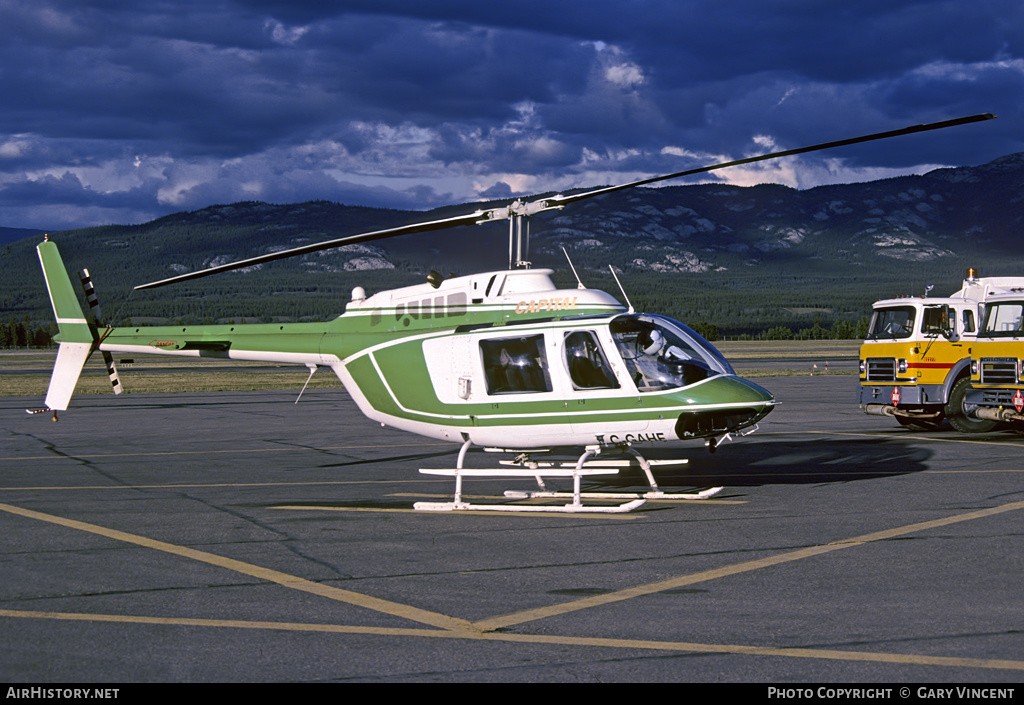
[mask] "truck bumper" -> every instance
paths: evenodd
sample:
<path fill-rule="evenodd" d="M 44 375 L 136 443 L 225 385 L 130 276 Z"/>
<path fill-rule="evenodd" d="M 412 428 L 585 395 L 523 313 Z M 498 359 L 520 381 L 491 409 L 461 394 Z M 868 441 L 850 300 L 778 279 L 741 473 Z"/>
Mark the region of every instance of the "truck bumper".
<path fill-rule="evenodd" d="M 1020 388 L 970 388 L 965 395 L 965 406 L 974 406 L 972 414 L 976 418 L 1003 422 L 1016 421 L 1024 421 L 1024 413 L 1017 411 L 1014 398 L 1019 392 L 1024 393 Z"/>
<path fill-rule="evenodd" d="M 945 395 L 941 385 L 916 385 L 866 384 L 862 383 L 858 392 L 858 403 L 867 414 L 891 416 L 901 416 L 921 418 L 931 418 L 942 412 L 940 407 L 945 405 Z M 894 389 L 899 391 L 898 404 L 894 404 Z"/>

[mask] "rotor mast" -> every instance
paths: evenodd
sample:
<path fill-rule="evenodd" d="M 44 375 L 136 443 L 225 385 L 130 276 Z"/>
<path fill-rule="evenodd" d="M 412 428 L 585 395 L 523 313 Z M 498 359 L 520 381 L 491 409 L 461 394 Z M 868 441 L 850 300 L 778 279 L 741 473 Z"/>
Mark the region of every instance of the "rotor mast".
<path fill-rule="evenodd" d="M 529 224 L 530 216 L 550 210 L 560 210 L 566 206 L 560 202 L 561 195 L 527 202 L 518 199 L 506 207 L 489 210 L 484 212 L 485 216 L 481 222 L 504 219 L 509 219 L 509 269 L 528 269 L 531 265 L 528 259 L 529 255 L 529 241 L 530 237 Z"/>
<path fill-rule="evenodd" d="M 530 263 L 527 259 L 529 255 L 529 221 L 527 217 L 518 215 L 510 218 L 510 250 L 509 269 L 524 268 L 530 268 Z"/>

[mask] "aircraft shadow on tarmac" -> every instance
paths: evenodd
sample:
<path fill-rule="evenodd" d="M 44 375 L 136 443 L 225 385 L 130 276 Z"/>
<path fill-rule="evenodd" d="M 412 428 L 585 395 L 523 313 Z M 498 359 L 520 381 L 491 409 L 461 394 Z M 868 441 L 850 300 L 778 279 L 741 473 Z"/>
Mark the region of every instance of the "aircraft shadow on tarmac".
<path fill-rule="evenodd" d="M 897 439 L 883 441 L 863 439 L 822 441 L 809 438 L 805 440 L 726 444 L 712 454 L 701 448 L 676 454 L 677 458 L 687 458 L 689 463 L 672 469 L 655 470 L 655 478 L 661 488 L 723 486 L 728 487 L 861 481 L 924 471 L 933 452 L 928 449 L 906 444 Z M 608 487 L 639 486 L 646 484 L 642 471 L 632 467 L 615 476 L 605 477 L 594 483 Z M 652 452 L 649 458 L 663 457 Z"/>
<path fill-rule="evenodd" d="M 856 439 L 825 442 L 816 439 L 727 444 L 713 454 L 700 447 L 646 454 L 648 458 L 685 460 L 689 461 L 670 469 L 663 466 L 654 470 L 660 489 L 667 491 L 698 487 L 747 487 L 767 485 L 790 485 L 861 481 L 920 472 L 928 468 L 927 462 L 933 454 L 931 450 L 906 443 L 906 439 Z M 642 492 L 650 489 L 640 468 L 633 466 L 617 473 L 584 480 L 582 489 L 593 492 L 630 491 Z M 455 452 L 444 451 L 401 455 L 388 458 L 356 459 L 320 467 L 336 467 L 387 462 L 395 463 L 404 474 L 407 466 L 432 465 L 454 467 Z M 364 508 L 408 508 L 408 497 L 377 497 L 372 499 L 329 501 L 290 502 L 290 506 Z M 466 468 L 498 467 L 492 454 L 472 450 L 467 458 Z M 547 480 L 549 487 L 556 490 L 568 482 Z M 476 491 L 488 491 L 485 484 Z M 447 484 L 441 493 L 449 492 Z"/>
<path fill-rule="evenodd" d="M 816 439 L 756 443 L 740 442 L 723 445 L 715 454 L 698 446 L 670 451 L 644 453 L 650 459 L 675 459 L 688 461 L 672 468 L 660 467 L 653 471 L 660 487 L 753 486 L 775 484 L 815 484 L 825 482 L 846 482 L 881 478 L 924 471 L 933 452 L 928 449 L 904 443 L 905 439 L 856 439 L 825 442 Z M 455 451 L 442 451 L 399 455 L 387 458 L 356 459 L 319 466 L 332 467 L 388 462 L 403 464 L 426 460 L 427 465 L 454 467 Z M 612 488 L 636 487 L 643 491 L 647 483 L 641 469 L 634 465 L 615 474 L 588 479 L 583 483 L 598 492 L 601 487 Z M 493 467 L 498 470 L 493 454 L 474 450 L 467 456 L 466 467 L 474 468 Z M 451 456 L 451 463 L 429 461 Z M 571 456 L 554 456 L 569 461 Z"/>

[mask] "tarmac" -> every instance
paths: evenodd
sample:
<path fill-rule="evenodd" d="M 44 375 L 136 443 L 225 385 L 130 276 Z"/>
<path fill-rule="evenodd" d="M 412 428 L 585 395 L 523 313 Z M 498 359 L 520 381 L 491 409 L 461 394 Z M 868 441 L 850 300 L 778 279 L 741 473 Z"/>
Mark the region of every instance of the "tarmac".
<path fill-rule="evenodd" d="M 673 451 L 686 465 L 656 476 L 662 489 L 676 491 L 725 486 L 709 500 L 651 500 L 628 514 L 553 514 L 414 511 L 414 502 L 451 499 L 453 480 L 419 474 L 418 469 L 454 467 L 458 447 L 382 427 L 361 416 L 344 390 L 307 390 L 297 405 L 294 391 L 77 396 L 58 423 L 23 412 L 39 399 L 0 398 L 0 680 L 6 683 L 367 682 L 734 682 L 771 685 L 856 683 L 874 685 L 902 699 L 920 697 L 918 683 L 1020 683 L 1024 676 L 1024 537 L 1024 435 L 1007 430 L 975 435 L 912 432 L 886 418 L 866 416 L 856 406 L 856 376 L 807 375 L 759 379 L 781 402 L 753 434 L 727 442 L 712 455 L 698 441 Z M 475 502 L 507 503 L 504 489 L 530 489 L 533 480 L 470 478 L 463 491 Z M 642 486 L 643 475 L 629 469 L 618 476 L 589 478 L 587 490 Z M 466 465 L 496 468 L 497 457 L 473 451 Z"/>

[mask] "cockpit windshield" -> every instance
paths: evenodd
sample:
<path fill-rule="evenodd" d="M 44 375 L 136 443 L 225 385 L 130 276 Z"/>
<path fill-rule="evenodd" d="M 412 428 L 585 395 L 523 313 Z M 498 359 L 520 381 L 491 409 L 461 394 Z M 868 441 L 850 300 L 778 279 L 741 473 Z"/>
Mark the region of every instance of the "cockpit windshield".
<path fill-rule="evenodd" d="M 717 374 L 735 374 L 733 368 L 711 344 L 693 330 L 678 322 L 661 316 L 641 314 L 624 314 L 610 321 L 610 331 L 630 375 L 640 392 L 650 392 L 687 386 Z"/>

